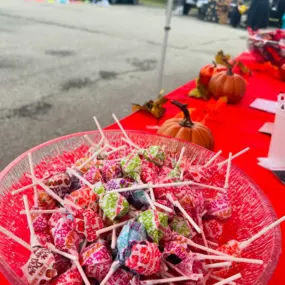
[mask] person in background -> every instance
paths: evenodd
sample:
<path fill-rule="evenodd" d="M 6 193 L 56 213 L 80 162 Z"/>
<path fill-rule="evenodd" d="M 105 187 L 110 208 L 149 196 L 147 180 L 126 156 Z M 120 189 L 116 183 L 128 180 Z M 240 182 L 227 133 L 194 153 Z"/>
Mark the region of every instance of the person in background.
<path fill-rule="evenodd" d="M 279 22 L 281 28 L 282 26 L 282 19 L 285 13 L 285 0 L 279 0 L 277 4 L 277 10 L 279 14 Z"/>
<path fill-rule="evenodd" d="M 252 1 L 248 14 L 248 26 L 253 30 L 255 30 L 265 28 L 268 26 L 270 9 L 269 2 L 269 0 L 252 0 Z"/>

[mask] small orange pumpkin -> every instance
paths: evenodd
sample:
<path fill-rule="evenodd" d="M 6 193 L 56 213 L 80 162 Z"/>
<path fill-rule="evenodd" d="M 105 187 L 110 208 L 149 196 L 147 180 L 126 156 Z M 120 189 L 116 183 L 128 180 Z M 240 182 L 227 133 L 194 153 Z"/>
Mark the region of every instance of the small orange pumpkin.
<path fill-rule="evenodd" d="M 236 103 L 240 101 L 243 97 L 245 93 L 246 89 L 246 82 L 243 77 L 239 75 L 232 72 L 232 66 L 228 66 L 228 70 L 227 71 L 223 71 L 214 75 L 211 79 L 208 87 L 209 93 L 214 99 L 218 99 L 222 97 L 227 97 L 228 104 L 229 103 Z"/>
<path fill-rule="evenodd" d="M 157 132 L 159 134 L 185 140 L 212 150 L 214 145 L 214 139 L 212 134 L 209 128 L 202 124 L 197 122 L 192 122 L 189 111 L 187 108 L 187 104 L 183 104 L 174 100 L 170 102 L 179 108 L 184 114 L 184 119 L 178 118 L 172 118 L 164 122 L 160 127 Z"/>
<path fill-rule="evenodd" d="M 226 69 L 226 67 L 222 65 L 217 65 L 214 61 L 213 64 L 209 64 L 204 66 L 200 71 L 199 75 L 200 83 L 204 85 L 208 85 L 208 84 L 210 80 L 213 75 L 222 71 L 225 71 Z"/>

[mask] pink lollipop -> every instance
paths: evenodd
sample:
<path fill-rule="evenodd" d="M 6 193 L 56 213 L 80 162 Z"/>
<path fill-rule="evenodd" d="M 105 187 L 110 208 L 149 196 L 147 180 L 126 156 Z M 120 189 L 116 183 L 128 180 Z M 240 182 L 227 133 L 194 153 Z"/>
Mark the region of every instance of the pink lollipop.
<path fill-rule="evenodd" d="M 38 233 L 47 232 L 49 229 L 48 220 L 49 222 L 49 216 L 51 215 L 45 214 L 31 214 L 33 225 L 35 232 Z M 32 210 L 36 210 L 39 208 L 32 208 Z"/>
<path fill-rule="evenodd" d="M 122 170 L 119 162 L 117 161 L 107 160 L 106 162 L 105 160 L 102 169 L 102 176 L 105 182 L 107 182 L 112 179 L 114 179 L 122 177 Z M 93 184 L 95 183 L 90 182 Z"/>
<path fill-rule="evenodd" d="M 96 235 L 96 231 L 102 229 L 104 226 L 103 220 L 101 218 L 97 213 L 89 209 L 83 209 L 79 210 L 76 210 L 73 216 L 74 220 L 73 223 L 73 227 L 76 232 L 84 235 L 88 242 L 93 242 L 99 237 Z"/>
<path fill-rule="evenodd" d="M 125 285 L 129 284 L 129 283 L 133 277 L 133 275 L 129 272 L 123 269 L 119 268 L 108 280 L 105 284 L 108 285 Z"/>
<path fill-rule="evenodd" d="M 150 183 L 156 180 L 160 169 L 157 165 L 152 162 L 145 159 L 142 159 L 142 167 L 141 180 L 145 183 Z"/>
<path fill-rule="evenodd" d="M 61 198 L 64 198 L 66 194 L 70 192 L 71 180 L 68 174 L 66 173 L 58 173 L 49 178 L 45 183 L 51 190 Z"/>
<path fill-rule="evenodd" d="M 51 282 L 51 285 L 83 285 L 83 281 L 81 277 L 80 273 L 76 267 L 72 267 L 74 268 L 71 268 L 57 278 Z"/>
<path fill-rule="evenodd" d="M 89 168 L 89 169 L 83 176 L 86 180 L 92 184 L 94 184 L 101 181 L 102 177 L 100 172 L 98 168 L 95 166 L 93 166 Z M 86 187 L 88 185 L 85 185 L 81 180 L 80 183 L 82 187 Z"/>
<path fill-rule="evenodd" d="M 47 209 L 54 209 L 56 206 L 56 201 L 49 195 L 46 192 L 42 190 L 38 190 L 38 205 L 40 208 Z"/>
<path fill-rule="evenodd" d="M 50 233 L 40 232 L 36 232 L 36 235 L 38 240 L 41 246 L 46 247 L 47 245 L 48 244 L 53 243 L 53 239 Z"/>
<path fill-rule="evenodd" d="M 81 265 L 85 267 L 86 267 L 86 272 L 87 276 L 92 277 L 100 281 L 102 281 L 109 271 L 112 263 L 112 257 L 109 251 L 104 243 L 98 242 L 97 242 L 84 249 L 80 257 Z"/>
<path fill-rule="evenodd" d="M 53 213 L 50 218 L 48 222 L 48 224 L 50 228 L 54 228 L 57 224 L 60 219 L 67 216 L 66 214 L 62 213 Z"/>
<path fill-rule="evenodd" d="M 205 236 L 211 240 L 218 241 L 221 239 L 223 231 L 223 224 L 220 222 L 214 219 L 210 219 L 212 220 L 204 220 L 203 222 L 203 226 L 205 234 Z"/>
<path fill-rule="evenodd" d="M 142 241 L 133 245 L 131 249 L 131 253 L 129 257 L 126 259 L 125 264 L 126 266 L 140 274 L 147 275 L 151 275 L 159 271 L 160 269 L 161 253 L 158 248 L 158 247 L 155 243 L 151 243 L 146 241 Z"/>
<path fill-rule="evenodd" d="M 187 243 L 183 242 L 175 241 L 176 240 L 165 243 L 163 254 L 163 256 L 166 260 L 169 256 L 173 256 L 177 257 L 182 260 L 186 258 L 188 253 L 188 247 Z"/>

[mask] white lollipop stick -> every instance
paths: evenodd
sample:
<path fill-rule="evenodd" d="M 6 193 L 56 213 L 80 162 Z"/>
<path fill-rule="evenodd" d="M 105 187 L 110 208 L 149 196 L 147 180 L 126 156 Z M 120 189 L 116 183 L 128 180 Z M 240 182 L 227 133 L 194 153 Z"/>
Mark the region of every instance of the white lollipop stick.
<path fill-rule="evenodd" d="M 174 211 L 170 208 L 157 202 L 153 202 L 153 204 L 157 207 L 162 209 L 166 211 L 166 212 L 173 213 Z"/>
<path fill-rule="evenodd" d="M 25 209 L 25 210 L 27 214 L 27 220 L 30 232 L 30 242 L 32 247 L 36 246 L 40 246 L 40 244 L 35 233 L 31 216 L 29 207 L 28 200 L 26 195 L 24 195 L 23 198 Z"/>
<path fill-rule="evenodd" d="M 259 232 L 251 237 L 251 238 L 245 241 L 241 242 L 240 241 L 239 248 L 242 249 L 243 249 L 250 245 L 252 242 L 259 238 L 267 232 L 281 223 L 285 221 L 285 216 L 282 217 L 270 225 L 264 228 Z"/>
<path fill-rule="evenodd" d="M 131 141 L 125 138 L 122 138 L 122 140 L 131 146 L 135 147 L 133 148 L 140 150 L 138 149 L 142 149 L 140 147 Z"/>
<path fill-rule="evenodd" d="M 107 146 L 105 146 L 103 147 L 97 151 L 96 151 L 85 161 L 79 166 L 74 167 L 79 170 L 80 170 L 87 164 L 95 158 L 107 148 L 109 147 Z"/>
<path fill-rule="evenodd" d="M 221 262 L 219 263 L 207 264 L 203 266 L 203 267 L 207 269 L 216 268 L 225 267 L 229 267 L 233 264 L 230 262 Z"/>
<path fill-rule="evenodd" d="M 144 285 L 161 284 L 165 283 L 169 284 L 171 282 L 180 282 L 190 280 L 195 280 L 191 277 L 183 276 L 179 277 L 177 277 L 161 279 L 147 280 L 139 282 L 141 283 L 139 284 Z"/>
<path fill-rule="evenodd" d="M 53 244 L 49 243 L 47 246 L 48 249 L 53 252 L 61 255 L 73 261 L 78 260 L 78 258 L 77 257 L 62 251 L 58 250 Z"/>
<path fill-rule="evenodd" d="M 225 180 L 224 187 L 226 190 L 229 186 L 229 179 L 231 167 L 232 153 L 230 152 L 229 154 L 227 167 Z"/>
<path fill-rule="evenodd" d="M 149 183 L 149 186 L 150 196 L 153 202 L 155 202 L 156 201 L 153 189 L 152 187 L 152 183 Z"/>
<path fill-rule="evenodd" d="M 110 278 L 116 271 L 119 267 L 119 261 L 114 261 L 112 264 L 110 269 L 108 273 L 105 277 L 101 282 L 100 285 L 105 285 Z"/>
<path fill-rule="evenodd" d="M 149 203 L 150 207 L 154 210 L 156 210 L 156 208 L 153 202 L 147 192 L 145 191 L 144 193 L 148 203 Z"/>
<path fill-rule="evenodd" d="M 223 280 L 213 284 L 216 285 L 222 285 L 227 284 L 232 281 L 236 280 L 242 277 L 243 276 L 239 273 L 235 275 L 234 275 Z"/>
<path fill-rule="evenodd" d="M 11 232 L 7 230 L 1 226 L 0 227 L 0 232 L 2 233 L 13 240 L 27 249 L 31 251 L 32 251 L 32 247 L 27 243 L 23 240 L 15 235 Z"/>
<path fill-rule="evenodd" d="M 78 260 L 78 259 L 74 261 L 74 263 L 76 266 L 83 280 L 85 285 L 91 285 L 86 275 L 85 274 L 85 273 Z"/>
<path fill-rule="evenodd" d="M 37 183 L 34 183 L 30 184 L 21 188 L 18 189 L 11 192 L 13 196 L 14 195 L 15 195 L 24 191 L 28 189 L 30 189 L 39 184 Z"/>
<path fill-rule="evenodd" d="M 82 209 L 79 206 L 68 200 L 64 200 L 61 198 L 56 194 L 47 186 L 40 180 L 36 178 L 34 178 L 36 183 L 42 187 L 47 194 L 60 203 L 60 204 L 64 206 L 64 205 L 68 204 L 77 209 Z M 28 175 L 27 175 L 28 177 L 30 176 Z"/>
<path fill-rule="evenodd" d="M 108 193 L 115 192 L 119 193 L 124 192 L 139 190 L 141 190 L 147 188 L 148 188 L 148 184 L 138 184 L 140 185 L 136 185 L 131 187 L 116 189 L 108 191 Z"/>
<path fill-rule="evenodd" d="M 116 239 L 117 241 L 116 234 L 116 228 L 113 228 L 112 233 L 111 245 L 111 249 L 115 249 L 116 245 Z"/>
<path fill-rule="evenodd" d="M 95 186 L 93 185 L 83 177 L 77 173 L 74 169 L 67 167 L 67 170 L 79 179 L 80 181 L 86 185 L 93 191 L 93 190 Z"/>
<path fill-rule="evenodd" d="M 28 159 L 30 168 L 30 171 L 32 176 L 32 180 L 33 184 L 35 182 L 34 179 L 35 175 L 33 163 L 32 159 L 32 155 L 29 151 L 28 155 Z M 34 194 L 34 201 L 35 207 L 38 207 L 38 191 L 36 186 L 33 186 Z"/>
<path fill-rule="evenodd" d="M 166 198 L 175 206 L 181 211 L 184 216 L 190 223 L 195 229 L 198 233 L 201 233 L 201 229 L 199 227 L 195 222 L 185 210 L 181 205 L 179 201 L 173 199 L 172 195 L 168 194 L 166 194 Z"/>
<path fill-rule="evenodd" d="M 110 151 L 105 153 L 107 156 L 108 156 L 116 152 L 121 150 L 126 149 L 126 147 L 128 146 L 124 145 L 122 146 L 121 146 L 117 148 L 115 148 Z"/>
<path fill-rule="evenodd" d="M 117 118 L 115 114 L 112 114 L 113 117 L 120 129 L 126 139 L 130 142 L 131 142 L 131 141 L 123 127 L 120 122 Z"/>
<path fill-rule="evenodd" d="M 84 135 L 84 139 L 93 147 L 97 147 L 97 145 L 92 141 L 88 135 Z"/>
<path fill-rule="evenodd" d="M 204 167 L 208 167 L 209 166 L 219 157 L 222 152 L 222 150 L 219 150 L 212 158 L 208 160 L 204 166 Z"/>
<path fill-rule="evenodd" d="M 82 244 L 81 248 L 80 249 L 81 254 L 82 253 L 86 247 L 88 242 L 87 239 L 85 239 Z"/>
<path fill-rule="evenodd" d="M 104 143 L 105 142 L 107 144 L 109 144 L 108 140 L 107 140 L 103 131 L 99 122 L 95 116 L 93 116 L 94 121 L 98 129 L 101 136 L 101 140 L 102 138 Z"/>
<path fill-rule="evenodd" d="M 178 162 L 177 160 L 176 166 L 180 166 L 185 150 L 185 147 L 182 147 L 179 157 Z"/>
<path fill-rule="evenodd" d="M 186 239 L 186 241 L 188 245 L 204 251 L 214 254 L 222 256 L 231 256 L 224 253 L 205 246 L 198 244 L 193 241 L 189 239 Z"/>
<path fill-rule="evenodd" d="M 58 208 L 60 209 L 44 210 L 30 210 L 30 213 L 33 214 L 46 214 L 61 213 L 68 213 L 68 211 L 64 208 Z M 21 216 L 22 215 L 26 215 L 26 211 L 25 210 L 21 210 L 23 211 L 20 211 Z"/>
<path fill-rule="evenodd" d="M 214 275 L 210 275 L 210 279 L 211 278 L 218 281 L 223 281 L 224 279 L 220 277 Z M 227 281 L 229 282 L 225 284 L 236 285 L 236 282 Z"/>
<path fill-rule="evenodd" d="M 231 160 L 232 158 L 232 160 L 243 154 L 249 150 L 250 150 L 250 147 L 248 147 L 244 149 L 232 156 Z M 223 165 L 224 165 L 228 163 L 228 159 L 225 160 L 217 164 L 220 169 Z"/>
<path fill-rule="evenodd" d="M 184 170 L 185 169 L 181 169 L 180 178 L 181 182 L 183 180 Z"/>
<path fill-rule="evenodd" d="M 253 264 L 262 265 L 263 264 L 263 260 L 255 259 L 242 258 L 238 258 L 231 256 L 221 256 L 207 255 L 197 254 L 197 257 L 194 258 L 197 260 L 208 260 L 206 259 L 213 260 L 219 260 L 235 262 L 244 263 L 249 263 Z"/>
<path fill-rule="evenodd" d="M 96 231 L 96 235 L 99 236 L 99 235 L 104 233 L 107 232 L 111 231 L 115 228 L 118 228 L 126 224 L 130 221 L 132 221 L 135 219 L 129 219 L 129 220 L 119 223 L 113 225 L 108 227 L 106 227 L 102 229 Z"/>

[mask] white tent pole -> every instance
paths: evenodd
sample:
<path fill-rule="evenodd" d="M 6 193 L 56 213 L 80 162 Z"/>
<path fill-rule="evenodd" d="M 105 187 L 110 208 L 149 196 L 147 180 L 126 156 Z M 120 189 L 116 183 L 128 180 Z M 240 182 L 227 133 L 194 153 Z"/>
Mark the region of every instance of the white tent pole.
<path fill-rule="evenodd" d="M 164 29 L 165 31 L 164 35 L 164 39 L 163 43 L 162 50 L 160 65 L 159 72 L 158 91 L 158 95 L 163 88 L 164 80 L 164 70 L 166 54 L 168 39 L 168 34 L 171 28 L 170 26 L 172 13 L 173 3 L 174 0 L 168 0 L 167 4 L 166 15 L 166 21 Z"/>

